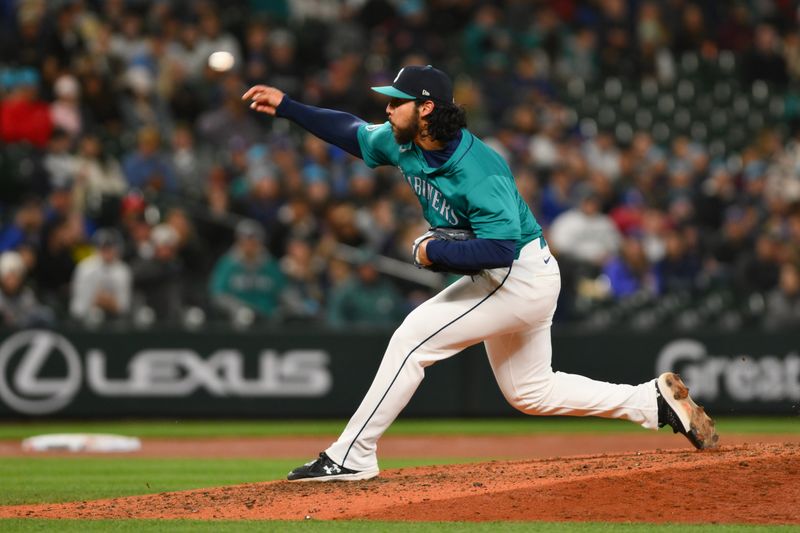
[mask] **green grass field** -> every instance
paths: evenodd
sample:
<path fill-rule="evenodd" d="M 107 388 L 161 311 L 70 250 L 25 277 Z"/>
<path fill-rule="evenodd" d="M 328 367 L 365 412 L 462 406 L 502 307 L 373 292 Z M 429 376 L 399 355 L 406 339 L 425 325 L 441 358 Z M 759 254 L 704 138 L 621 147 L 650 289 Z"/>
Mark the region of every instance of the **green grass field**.
<path fill-rule="evenodd" d="M 196 438 L 201 437 L 232 437 L 337 435 L 345 425 L 344 420 L 228 421 L 181 420 L 148 422 L 129 421 L 0 423 L 0 440 L 22 439 L 39 433 L 84 432 L 127 434 L 142 437 Z M 520 415 L 514 418 L 498 419 L 450 419 L 398 420 L 389 429 L 386 435 L 511 435 L 565 433 L 607 433 L 641 432 L 641 428 L 626 421 L 586 418 L 533 418 Z M 755 434 L 800 434 L 800 417 L 788 418 L 752 417 L 722 418 L 716 420 L 720 433 Z"/>
<path fill-rule="evenodd" d="M 289 470 L 308 457 L 289 460 L 238 459 L 173 459 L 94 457 L 27 457 L 0 457 L 0 505 L 84 500 L 282 479 Z M 0 520 L 0 531 L 233 531 L 469 531 L 546 531 L 563 532 L 630 531 L 707 531 L 711 529 L 716 533 L 732 531 L 789 531 L 793 528 L 702 525 L 698 527 L 603 524 L 532 524 L 517 523 L 483 524 L 454 523 L 436 524 L 329 522 L 306 523 L 264 522 L 120 521 Z M 172 438 L 304 435 L 335 435 L 343 425 L 343 421 L 225 421 L 164 421 L 160 422 L 26 423 L 3 423 L 0 427 L 0 440 L 18 440 L 35 434 L 61 432 L 105 432 L 139 436 Z M 642 431 L 635 426 L 624 422 L 587 419 L 536 419 L 523 418 L 494 420 L 399 420 L 389 431 L 395 435 L 501 435 L 558 433 L 582 434 Z M 719 420 L 718 426 L 722 434 L 800 434 L 800 418 L 732 418 Z M 424 464 L 441 464 L 472 461 L 467 459 L 443 459 L 383 460 L 382 467 L 387 469 Z"/>

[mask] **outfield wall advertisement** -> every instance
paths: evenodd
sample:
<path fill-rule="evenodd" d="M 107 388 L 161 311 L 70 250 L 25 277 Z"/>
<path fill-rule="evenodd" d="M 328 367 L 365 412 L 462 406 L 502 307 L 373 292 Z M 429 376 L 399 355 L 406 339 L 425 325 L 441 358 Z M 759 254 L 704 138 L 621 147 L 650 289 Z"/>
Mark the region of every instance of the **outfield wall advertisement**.
<path fill-rule="evenodd" d="M 346 417 L 354 411 L 375 373 L 390 333 L 337 333 L 321 331 L 246 333 L 231 331 L 192 333 L 175 331 L 152 331 L 142 334 L 38 330 L 24 330 L 0 334 L 0 418 L 184 417 Z M 684 377 L 695 399 L 715 414 L 800 414 L 800 335 L 767 335 L 756 333 L 685 335 L 663 333 L 642 335 L 625 332 L 582 335 L 556 330 L 553 336 L 553 370 L 576 373 L 612 382 L 639 383 L 665 371 L 677 371 Z M 404 413 L 408 416 L 495 416 L 513 413 L 501 396 L 481 346 L 477 346 L 425 370 L 427 377 Z"/>

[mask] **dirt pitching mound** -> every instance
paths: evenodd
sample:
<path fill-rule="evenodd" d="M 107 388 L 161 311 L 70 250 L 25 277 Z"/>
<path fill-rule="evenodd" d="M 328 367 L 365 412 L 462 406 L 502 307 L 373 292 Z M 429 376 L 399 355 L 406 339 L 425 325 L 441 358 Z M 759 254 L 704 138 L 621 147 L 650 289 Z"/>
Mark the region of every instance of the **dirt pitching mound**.
<path fill-rule="evenodd" d="M 191 518 L 196 519 L 340 519 L 439 521 L 480 521 L 515 520 L 786 524 L 800 524 L 800 444 L 795 443 L 726 446 L 716 451 L 658 451 L 404 469 L 384 472 L 379 478 L 363 482 L 303 483 L 273 482 L 85 502 L 28 506 L 0 507 L 0 517 L 151 519 Z"/>

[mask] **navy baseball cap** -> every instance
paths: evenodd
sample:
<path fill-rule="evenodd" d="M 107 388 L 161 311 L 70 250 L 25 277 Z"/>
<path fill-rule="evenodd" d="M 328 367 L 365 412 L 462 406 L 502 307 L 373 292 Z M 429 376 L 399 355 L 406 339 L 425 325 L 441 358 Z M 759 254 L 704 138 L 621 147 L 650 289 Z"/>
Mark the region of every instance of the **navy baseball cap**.
<path fill-rule="evenodd" d="M 431 66 L 426 66 L 408 66 L 401 69 L 390 86 L 371 87 L 374 91 L 394 98 L 421 100 L 431 100 L 446 103 L 454 102 L 452 82 L 447 74 Z"/>

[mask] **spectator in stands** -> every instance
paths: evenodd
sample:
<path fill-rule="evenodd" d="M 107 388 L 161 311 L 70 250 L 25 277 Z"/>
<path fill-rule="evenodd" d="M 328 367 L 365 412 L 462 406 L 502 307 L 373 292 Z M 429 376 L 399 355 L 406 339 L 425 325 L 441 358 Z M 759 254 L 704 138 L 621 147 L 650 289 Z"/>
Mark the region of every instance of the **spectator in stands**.
<path fill-rule="evenodd" d="M 359 224 L 367 240 L 369 249 L 377 251 L 383 254 L 390 253 L 394 246 L 396 237 L 398 230 L 398 223 L 392 202 L 388 199 L 384 198 L 373 202 L 366 208 L 359 211 Z"/>
<path fill-rule="evenodd" d="M 619 200 L 611 210 L 609 215 L 621 233 L 625 235 L 641 231 L 646 208 L 644 197 L 640 191 L 633 186 L 620 195 Z"/>
<path fill-rule="evenodd" d="M 672 28 L 673 33 L 672 50 L 677 58 L 681 58 L 684 53 L 699 51 L 702 44 L 705 40 L 709 38 L 704 15 L 700 6 L 692 3 L 687 3 L 684 9 L 672 13 L 668 13 L 668 16 L 679 18 L 679 22 L 677 26 Z"/>
<path fill-rule="evenodd" d="M 171 64 L 175 65 L 181 71 L 175 75 L 181 80 L 185 80 L 189 83 L 194 83 L 200 79 L 207 65 L 207 48 L 200 45 L 200 33 L 196 23 L 190 20 L 183 24 L 178 34 L 168 47 L 167 54 Z"/>
<path fill-rule="evenodd" d="M 315 243 L 319 238 L 321 230 L 321 222 L 312 211 L 312 207 L 307 197 L 302 191 L 289 196 L 285 204 L 278 210 L 278 225 L 275 230 L 270 232 L 270 249 L 275 255 L 280 256 L 284 255 L 288 240 L 292 238 Z"/>
<path fill-rule="evenodd" d="M 53 189 L 71 190 L 75 180 L 77 172 L 77 163 L 76 158 L 71 151 L 71 140 L 68 134 L 63 130 L 55 128 L 48 144 L 48 148 L 43 158 L 43 165 L 48 175 L 49 186 Z"/>
<path fill-rule="evenodd" d="M 558 166 L 553 169 L 549 180 L 542 193 L 542 199 L 540 209 L 537 213 L 538 218 L 545 227 L 549 227 L 557 217 L 568 210 L 572 207 L 572 200 L 570 192 L 574 181 L 569 172 L 561 166 Z"/>
<path fill-rule="evenodd" d="M 70 313 L 72 317 L 82 322 L 93 324 L 108 320 L 127 316 L 130 309 L 132 297 L 132 276 L 130 268 L 120 259 L 123 243 L 121 235 L 114 229 L 98 229 L 92 237 L 92 242 L 96 249 L 95 253 L 81 261 L 75 270 L 72 281 L 70 307 Z"/>
<path fill-rule="evenodd" d="M 50 106 L 50 113 L 52 122 L 55 128 L 59 128 L 67 133 L 72 141 L 81 134 L 84 126 L 83 113 L 81 108 L 80 95 L 80 87 L 77 79 L 73 76 L 69 74 L 62 74 L 55 82 L 53 89 L 56 99 Z"/>
<path fill-rule="evenodd" d="M 48 61 L 54 61 L 54 70 L 69 67 L 74 57 L 80 56 L 87 49 L 78 28 L 77 13 L 77 4 L 64 3 L 55 7 L 54 12 L 55 23 L 53 29 L 46 36 L 47 41 Z"/>
<path fill-rule="evenodd" d="M 305 156 L 302 162 L 302 171 L 306 182 L 321 181 L 331 182 L 334 189 L 334 194 L 338 197 L 347 197 L 350 184 L 348 178 L 357 167 L 348 168 L 344 153 L 339 149 L 328 144 L 307 132 L 303 140 L 303 151 Z M 359 160 L 355 165 L 362 164 Z M 300 188 L 306 188 L 301 183 Z"/>
<path fill-rule="evenodd" d="M 752 41 L 753 33 L 752 15 L 749 8 L 745 3 L 739 2 L 734 2 L 726 17 L 723 18 L 718 28 L 718 41 L 720 49 L 726 49 L 738 54 L 744 52 Z"/>
<path fill-rule="evenodd" d="M 243 85 L 240 77 L 235 74 L 230 74 L 222 79 L 222 104 L 218 107 L 204 113 L 198 118 L 197 126 L 201 140 L 211 146 L 225 146 L 234 138 L 240 139 L 248 146 L 260 142 L 263 136 L 263 132 L 260 125 L 241 103 L 240 97 Z"/>
<path fill-rule="evenodd" d="M 578 206 L 563 213 L 554 220 L 550 229 L 548 241 L 557 251 L 564 258 L 599 267 L 618 251 L 620 243 L 620 235 L 612 220 L 600 210 L 600 199 L 597 193 L 592 189 L 584 186 L 578 192 Z"/>
<path fill-rule="evenodd" d="M 558 71 L 564 79 L 576 78 L 588 81 L 594 80 L 598 72 L 599 59 L 598 58 L 597 35 L 590 27 L 583 27 L 577 29 L 574 33 L 565 37 L 564 52 L 557 61 Z"/>
<path fill-rule="evenodd" d="M 185 269 L 178 257 L 178 234 L 170 225 L 161 224 L 154 227 L 150 233 L 150 253 L 143 257 L 138 257 L 132 261 L 131 268 L 133 275 L 134 286 L 139 308 L 146 307 L 152 310 L 157 320 L 175 323 L 181 319 L 184 305 L 183 300 L 183 279 Z"/>
<path fill-rule="evenodd" d="M 658 209 L 652 208 L 644 210 L 642 222 L 640 230 L 632 232 L 632 235 L 639 237 L 642 243 L 646 257 L 650 263 L 655 264 L 663 258 L 666 252 L 665 238 L 670 226 L 670 222 L 664 212 Z"/>
<path fill-rule="evenodd" d="M 655 272 L 658 288 L 658 292 L 662 294 L 683 291 L 690 291 L 696 287 L 698 277 L 702 268 L 701 259 L 691 246 L 690 228 L 672 230 L 665 235 L 665 256 L 655 265 Z"/>
<path fill-rule="evenodd" d="M 172 128 L 172 118 L 169 109 L 155 89 L 155 82 L 152 72 L 144 66 L 136 65 L 128 69 L 125 76 L 127 84 L 127 90 L 123 93 L 120 106 L 124 123 L 129 130 L 136 131 L 145 128 L 155 129 L 163 137 L 167 137 Z"/>
<path fill-rule="evenodd" d="M 301 64 L 296 60 L 296 45 L 294 36 L 290 32 L 283 30 L 273 30 L 269 36 L 267 63 L 268 82 L 277 84 L 294 94 L 302 90 Z M 258 79 L 263 82 L 266 78 L 262 77 Z"/>
<path fill-rule="evenodd" d="M 55 320 L 51 310 L 39 304 L 33 290 L 25 284 L 27 269 L 21 255 L 13 251 L 8 251 L 0 254 L 0 327 L 9 328 L 22 328 L 34 326 L 50 325 Z"/>
<path fill-rule="evenodd" d="M 41 232 L 44 222 L 44 214 L 41 202 L 37 197 L 29 197 L 23 201 L 15 211 L 13 222 L 4 227 L 0 232 L 0 252 L 12 250 L 16 250 L 24 245 L 38 247 L 41 236 Z"/>
<path fill-rule="evenodd" d="M 471 72 L 478 72 L 485 56 L 500 47 L 508 46 L 510 39 L 502 25 L 501 20 L 502 11 L 498 7 L 487 3 L 476 10 L 472 19 L 462 34 L 462 49 L 464 61 Z"/>
<path fill-rule="evenodd" d="M 37 87 L 39 80 L 39 73 L 31 68 L 2 70 L 2 86 L 7 91 L 0 103 L 0 141 L 7 143 L 28 142 L 39 147 L 43 147 L 47 145 L 53 129 L 53 125 L 48 104 L 39 97 Z"/>
<path fill-rule="evenodd" d="M 164 223 L 172 227 L 175 231 L 178 237 L 178 253 L 184 265 L 191 265 L 193 270 L 198 270 L 202 275 L 206 275 L 209 260 L 204 237 L 197 232 L 192 219 L 186 209 L 179 207 L 174 207 L 167 212 L 164 218 Z"/>
<path fill-rule="evenodd" d="M 394 285 L 381 277 L 374 264 L 374 255 L 365 252 L 359 261 L 354 274 L 341 284 L 333 289 L 330 295 L 327 311 L 327 321 L 330 326 L 338 328 L 351 327 L 394 327 L 401 321 L 406 311 L 402 298 Z"/>
<path fill-rule="evenodd" d="M 279 210 L 284 202 L 280 178 L 275 167 L 268 164 L 255 164 L 250 166 L 245 176 L 235 184 L 241 192 L 236 199 L 234 208 L 239 213 L 246 217 L 257 221 L 267 228 L 272 228 L 277 222 Z"/>
<path fill-rule="evenodd" d="M 144 24 L 141 15 L 135 10 L 130 8 L 124 10 L 117 26 L 110 40 L 109 55 L 118 59 L 122 62 L 123 67 L 127 67 L 137 61 L 146 58 L 150 55 L 151 51 L 149 43 L 144 31 Z"/>
<path fill-rule="evenodd" d="M 780 249 L 780 239 L 777 235 L 762 233 L 756 239 L 753 249 L 744 251 L 738 255 L 735 267 L 735 279 L 737 288 L 744 293 L 758 292 L 765 293 L 773 289 L 778 285 L 781 269 L 779 253 Z"/>
<path fill-rule="evenodd" d="M 73 196 L 76 209 L 85 213 L 92 218 L 112 224 L 119 222 L 119 205 L 127 189 L 127 185 L 120 163 L 109 153 L 104 151 L 100 140 L 95 134 L 87 134 L 82 137 L 79 142 L 77 157 L 75 161 L 76 171 L 76 177 Z"/>
<path fill-rule="evenodd" d="M 725 211 L 736 203 L 738 194 L 736 182 L 732 173 L 723 165 L 716 165 L 711 171 L 703 183 L 701 192 L 694 201 L 697 206 L 697 223 L 702 226 L 712 228 L 717 228 L 722 224 Z"/>
<path fill-rule="evenodd" d="M 178 237 L 177 249 L 179 258 L 182 264 L 188 267 L 184 275 L 184 300 L 187 305 L 201 306 L 207 304 L 207 296 L 205 288 L 215 257 L 210 255 L 207 243 L 208 236 L 197 231 L 194 223 L 186 209 L 176 207 L 169 210 L 164 217 L 164 223 L 168 225 L 174 229 Z"/>
<path fill-rule="evenodd" d="M 750 84 L 757 80 L 761 80 L 778 85 L 785 85 L 788 81 L 788 74 L 785 60 L 780 51 L 780 42 L 775 28 L 767 24 L 759 24 L 756 28 L 752 46 L 744 59 L 743 71 L 746 83 Z"/>
<path fill-rule="evenodd" d="M 313 320 L 319 317 L 323 309 L 322 305 L 325 295 L 321 280 L 325 265 L 323 261 L 314 255 L 314 250 L 309 242 L 300 238 L 290 238 L 286 247 L 286 252 L 280 260 L 280 267 L 286 278 L 287 284 L 282 296 L 283 303 L 285 310 L 284 315 L 287 320 Z"/>
<path fill-rule="evenodd" d="M 192 199 L 202 199 L 211 163 L 206 151 L 197 149 L 192 129 L 186 125 L 179 125 L 174 129 L 171 140 L 172 148 L 172 164 L 177 180 L 179 189 L 181 193 Z"/>
<path fill-rule="evenodd" d="M 134 259 L 140 257 L 145 258 L 152 256 L 152 245 L 150 239 L 152 226 L 145 217 L 145 212 L 147 205 L 140 191 L 133 190 L 122 198 L 120 206 L 120 224 L 125 244 L 121 258 L 130 264 Z"/>
<path fill-rule="evenodd" d="M 225 168 L 220 165 L 215 165 L 211 170 L 206 188 L 206 200 L 209 207 L 209 212 L 212 217 L 216 219 L 223 219 L 227 217 L 231 210 L 232 199 L 228 185 L 229 178 Z"/>
<path fill-rule="evenodd" d="M 260 317 L 273 320 L 279 319 L 281 311 L 281 292 L 287 283 L 277 261 L 268 254 L 264 245 L 265 234 L 262 226 L 254 220 L 243 220 L 236 227 L 236 240 L 232 249 L 225 255 L 219 259 L 212 272 L 209 288 L 213 304 L 235 319 L 244 307 Z"/>
<path fill-rule="evenodd" d="M 781 268 L 779 285 L 768 294 L 766 301 L 766 308 L 764 314 L 764 326 L 769 329 L 776 329 L 796 327 L 800 324 L 800 270 L 795 263 L 784 263 Z"/>
<path fill-rule="evenodd" d="M 80 214 L 72 212 L 66 215 L 57 215 L 47 222 L 43 228 L 37 262 L 34 272 L 37 287 L 44 302 L 49 305 L 54 305 L 60 310 L 65 309 L 69 299 L 69 287 L 77 261 L 87 254 L 88 250 L 85 246 L 86 234 L 84 222 Z"/>
<path fill-rule="evenodd" d="M 609 132 L 600 132 L 595 138 L 587 141 L 583 146 L 584 151 L 587 163 L 593 171 L 597 171 L 601 173 L 613 182 L 619 177 L 621 170 L 621 155 L 619 149 L 616 147 L 613 135 Z"/>
<path fill-rule="evenodd" d="M 309 200 L 312 204 L 315 210 L 319 213 L 323 211 L 329 206 L 331 199 L 330 172 L 325 168 L 317 166 L 308 166 L 303 168 L 302 173 L 302 184 Z"/>
<path fill-rule="evenodd" d="M 720 232 L 712 236 L 709 248 L 711 261 L 706 265 L 714 278 L 728 280 L 734 276 L 735 263 L 738 259 L 752 248 L 751 232 L 754 221 L 754 213 L 743 209 L 737 206 L 733 206 L 725 211 L 725 220 Z"/>
<path fill-rule="evenodd" d="M 630 16 L 627 3 L 620 0 L 608 0 L 600 4 L 603 11 L 601 17 L 599 30 L 600 46 L 599 56 L 600 64 L 600 70 L 606 75 L 627 78 L 634 78 L 641 74 L 638 54 L 629 53 L 636 46 L 630 30 Z"/>
<path fill-rule="evenodd" d="M 82 77 L 83 95 L 83 101 L 89 126 L 99 132 L 113 137 L 119 135 L 122 131 L 122 112 L 117 99 L 107 97 L 114 93 L 113 83 L 105 76 L 95 71 L 91 71 Z M 117 156 L 120 154 L 112 154 Z"/>
<path fill-rule="evenodd" d="M 359 247 L 367 243 L 366 238 L 359 227 L 357 221 L 357 212 L 353 205 L 349 203 L 341 203 L 328 209 L 326 217 L 332 237 L 338 242 L 355 247 Z"/>
<path fill-rule="evenodd" d="M 70 179 L 69 181 L 59 181 L 52 184 L 44 206 L 45 220 L 47 224 L 57 219 L 65 219 L 74 213 L 83 216 L 74 209 L 74 192 L 73 183 Z"/>
<path fill-rule="evenodd" d="M 202 12 L 199 23 L 200 33 L 200 47 L 203 56 L 207 59 L 213 52 L 220 51 L 227 51 L 233 56 L 235 65 L 240 65 L 242 61 L 242 57 L 238 41 L 235 37 L 223 29 L 221 24 L 220 15 L 214 10 L 209 9 Z"/>
<path fill-rule="evenodd" d="M 658 2 L 652 1 L 645 1 L 640 6 L 636 28 L 637 37 L 639 45 L 643 48 L 643 53 L 653 53 L 653 51 L 657 51 L 667 43 L 669 38 L 668 29 L 664 26 L 659 7 Z"/>
<path fill-rule="evenodd" d="M 123 168 L 129 187 L 137 188 L 147 193 L 156 194 L 162 191 L 173 193 L 177 191 L 177 181 L 170 161 L 160 150 L 160 136 L 157 129 L 150 127 L 139 129 L 137 150 L 126 157 L 123 163 Z"/>
<path fill-rule="evenodd" d="M 45 56 L 47 45 L 44 38 L 51 23 L 46 11 L 36 4 L 28 3 L 15 3 L 10 5 L 6 4 L 4 15 L 10 15 L 4 20 L 7 31 L 0 32 L 0 62 L 7 65 L 18 64 L 39 67 Z M 10 16 L 13 12 L 13 7 L 18 7 L 14 16 Z"/>
<path fill-rule="evenodd" d="M 630 236 L 623 239 L 619 255 L 610 260 L 602 270 L 609 280 L 612 296 L 617 299 L 623 299 L 639 293 L 654 295 L 657 290 L 657 281 L 654 270 L 645 253 L 643 244 L 640 238 L 636 236 Z"/>

